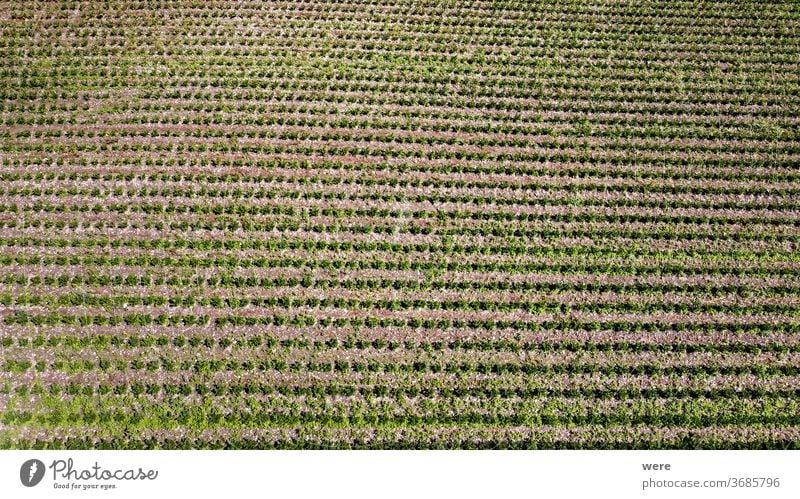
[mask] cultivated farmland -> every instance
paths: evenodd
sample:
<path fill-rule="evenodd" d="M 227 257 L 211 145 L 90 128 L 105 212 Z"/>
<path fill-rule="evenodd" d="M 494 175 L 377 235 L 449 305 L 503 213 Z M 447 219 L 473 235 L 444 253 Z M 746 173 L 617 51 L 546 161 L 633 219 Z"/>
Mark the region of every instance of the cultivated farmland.
<path fill-rule="evenodd" d="M 800 439 L 800 140 L 800 4 L 795 1 L 429 1 L 403 0 L 18 2 L 0 1 L 0 447 L 19 448 L 796 448 Z"/>

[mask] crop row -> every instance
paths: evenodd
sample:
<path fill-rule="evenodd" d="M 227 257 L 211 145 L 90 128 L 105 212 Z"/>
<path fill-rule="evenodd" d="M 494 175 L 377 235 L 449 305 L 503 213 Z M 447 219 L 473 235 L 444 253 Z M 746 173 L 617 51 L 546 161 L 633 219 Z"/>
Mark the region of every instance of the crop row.
<path fill-rule="evenodd" d="M 711 352 L 751 353 L 772 352 L 779 353 L 800 352 L 800 344 L 772 343 L 759 344 L 743 343 L 648 343 L 617 341 L 605 343 L 601 342 L 586 342 L 563 339 L 545 340 L 541 342 L 522 341 L 518 339 L 461 339 L 446 341 L 399 340 L 380 338 L 369 340 L 353 334 L 341 340 L 335 337 L 326 340 L 301 337 L 279 339 L 275 337 L 258 334 L 247 336 L 226 336 L 219 338 L 208 336 L 163 335 L 159 336 L 137 335 L 126 336 L 97 333 L 90 336 L 28 336 L 15 339 L 10 336 L 0 337 L 0 345 L 10 351 L 14 347 L 24 348 L 57 347 L 76 350 L 89 349 L 96 351 L 111 349 L 120 349 L 154 347 L 168 347 L 210 349 L 279 349 L 320 350 L 342 349 L 369 350 L 440 351 L 447 350 L 470 351 L 498 351 L 521 352 L 537 351 L 550 352 L 673 352 L 678 353 Z"/>
<path fill-rule="evenodd" d="M 83 292 L 58 295 L 0 292 L 0 304 L 7 307 L 40 306 L 51 308 L 75 306 L 98 307 L 148 306 L 178 308 L 210 307 L 224 309 L 247 308 L 281 308 L 285 309 L 300 308 L 305 310 L 354 309 L 369 311 L 427 310 L 512 312 L 517 311 L 542 314 L 554 313 L 589 312 L 614 314 L 660 312 L 705 313 L 726 313 L 730 315 L 784 314 L 788 317 L 800 316 L 800 300 L 751 299 L 746 305 L 740 301 L 702 300 L 699 296 L 680 300 L 658 296 L 654 299 L 644 296 L 601 296 L 590 298 L 580 294 L 550 295 L 543 297 L 529 296 L 524 300 L 504 300 L 459 298 L 454 300 L 414 298 L 394 299 L 377 297 L 373 299 L 336 296 L 323 297 L 287 295 L 257 297 L 253 295 L 245 297 L 237 296 L 169 294 L 134 295 L 116 294 L 110 297 L 104 294 Z"/>
<path fill-rule="evenodd" d="M 266 268 L 277 269 L 294 268 L 308 270 L 380 270 L 442 272 L 507 272 L 511 274 L 541 273 L 571 275 L 581 274 L 633 276 L 712 276 L 797 278 L 797 265 L 779 262 L 768 265 L 749 265 L 736 260 L 713 262 L 700 262 L 690 259 L 674 261 L 656 258 L 623 262 L 618 259 L 609 259 L 605 261 L 587 262 L 582 258 L 551 259 L 521 263 L 488 261 L 484 262 L 440 261 L 366 259 L 358 260 L 335 258 L 318 259 L 300 256 L 279 258 L 256 257 L 170 256 L 137 255 L 129 256 L 94 254 L 57 254 L 53 250 L 44 255 L 35 255 L 29 251 L 20 253 L 6 252 L 0 255 L 0 265 L 19 265 L 96 267 L 119 266 L 194 268 L 214 268 L 222 270 L 242 268 Z"/>
<path fill-rule="evenodd" d="M 566 329 L 592 330 L 609 329 L 615 331 L 657 331 L 666 329 L 708 331 L 738 330 L 753 332 L 795 333 L 800 332 L 800 322 L 781 322 L 750 320 L 743 322 L 727 322 L 720 320 L 714 322 L 674 321 L 666 322 L 656 319 L 634 321 L 614 320 L 611 315 L 603 319 L 594 321 L 579 319 L 569 319 L 528 321 L 513 319 L 456 319 L 442 318 L 436 319 L 398 316 L 390 317 L 369 316 L 365 317 L 320 317 L 299 313 L 291 316 L 278 314 L 250 315 L 217 315 L 212 323 L 217 327 L 265 325 L 307 327 L 317 324 L 321 326 L 352 327 L 443 328 L 470 328 L 491 330 L 506 329 L 534 331 Z M 211 323 L 210 315 L 175 314 L 171 315 L 164 313 L 155 316 L 145 313 L 130 313 L 122 315 L 96 315 L 52 313 L 48 314 L 30 314 L 23 310 L 17 310 L 3 318 L 4 324 L 41 325 L 132 325 L 145 326 L 153 324 L 164 325 L 205 325 Z"/>
<path fill-rule="evenodd" d="M 436 290 L 445 290 L 479 292 L 499 291 L 561 293 L 569 291 L 594 293 L 643 294 L 666 293 L 684 295 L 695 294 L 699 297 L 728 295 L 751 298 L 757 296 L 792 296 L 797 293 L 800 281 L 785 281 L 772 284 L 761 282 L 756 287 L 743 283 L 734 284 L 714 282 L 668 281 L 653 282 L 637 281 L 616 283 L 612 282 L 594 282 L 585 280 L 571 282 L 564 279 L 551 281 L 473 280 L 422 280 L 379 278 L 314 278 L 310 275 L 269 277 L 250 275 L 217 274 L 212 276 L 163 274 L 105 274 L 101 273 L 38 275 L 34 273 L 18 274 L 7 272 L 0 277 L 0 284 L 33 287 L 43 286 L 47 288 L 95 286 L 132 287 L 167 286 L 181 288 L 193 288 L 204 291 L 208 289 L 249 288 L 264 290 L 284 288 L 330 290 L 338 288 L 349 290 L 389 290 L 418 292 Z"/>
<path fill-rule="evenodd" d="M 737 201 L 732 195 L 719 199 L 689 200 L 652 193 L 646 196 L 635 196 L 629 193 L 624 197 L 611 193 L 588 195 L 584 193 L 563 195 L 552 193 L 546 198 L 536 196 L 535 191 L 526 196 L 515 196 L 512 190 L 505 198 L 496 188 L 493 195 L 481 195 L 480 191 L 441 187 L 432 192 L 417 193 L 399 191 L 388 186 L 354 192 L 345 187 L 338 187 L 355 182 L 326 183 L 322 178 L 320 184 L 333 186 L 326 190 L 311 190 L 310 182 L 301 184 L 302 190 L 288 188 L 292 183 L 277 185 L 273 188 L 251 189 L 245 184 L 228 183 L 228 188 L 204 187 L 199 188 L 153 184 L 134 184 L 127 187 L 119 184 L 107 186 L 100 182 L 95 183 L 94 187 L 70 186 L 52 187 L 46 183 L 40 183 L 35 186 L 16 186 L 0 187 L 0 195 L 6 195 L 8 199 L 55 198 L 77 197 L 83 200 L 94 198 L 104 199 L 113 198 L 202 198 L 209 199 L 293 199 L 316 200 L 378 201 L 386 204 L 404 202 L 421 204 L 426 202 L 448 205 L 485 205 L 543 207 L 567 206 L 617 208 L 664 208 L 671 207 L 676 209 L 737 210 L 733 214 L 747 214 L 747 210 L 762 210 L 783 211 L 792 216 L 800 206 L 800 202 L 790 199 L 756 199 Z M 717 219 L 709 217 L 709 221 Z"/>

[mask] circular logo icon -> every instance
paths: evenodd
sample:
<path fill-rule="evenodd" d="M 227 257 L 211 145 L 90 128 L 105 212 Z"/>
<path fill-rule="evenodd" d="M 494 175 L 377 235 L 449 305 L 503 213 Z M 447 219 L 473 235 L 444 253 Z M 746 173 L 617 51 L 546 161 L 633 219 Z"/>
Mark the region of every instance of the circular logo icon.
<path fill-rule="evenodd" d="M 45 471 L 45 467 L 43 462 L 37 459 L 30 459 L 22 464 L 20 471 L 20 479 L 23 485 L 27 487 L 33 487 L 40 483 L 40 482 L 44 476 Z"/>

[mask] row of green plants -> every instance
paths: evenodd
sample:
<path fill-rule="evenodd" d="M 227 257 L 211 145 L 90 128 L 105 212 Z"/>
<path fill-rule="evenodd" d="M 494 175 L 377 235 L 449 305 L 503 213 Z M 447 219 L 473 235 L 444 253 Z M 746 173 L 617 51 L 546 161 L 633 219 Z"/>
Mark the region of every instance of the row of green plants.
<path fill-rule="evenodd" d="M 317 325 L 324 327 L 383 328 L 391 327 L 417 329 L 432 329 L 469 328 L 480 330 L 559 331 L 563 330 L 633 332 L 683 331 L 709 332 L 782 333 L 794 334 L 800 331 L 800 322 L 791 320 L 775 323 L 767 319 L 749 322 L 733 322 L 730 317 L 718 319 L 714 322 L 695 322 L 687 318 L 669 321 L 661 319 L 645 320 L 621 320 L 611 317 L 595 320 L 567 318 L 546 319 L 541 321 L 530 321 L 515 319 L 494 319 L 440 318 L 436 319 L 413 317 L 372 317 L 318 317 L 302 313 L 292 315 L 272 314 L 250 315 L 219 315 L 211 319 L 209 315 L 128 313 L 119 315 L 52 313 L 29 313 L 24 310 L 16 310 L 2 318 L 5 325 L 31 325 L 40 326 L 71 325 L 75 326 L 110 325 L 146 326 L 153 325 L 171 326 L 213 325 L 219 328 L 227 326 L 278 326 L 309 327 Z"/>
<path fill-rule="evenodd" d="M 587 387 L 561 388 L 549 386 L 520 387 L 468 386 L 443 387 L 420 385 L 404 381 L 397 385 L 376 384 L 372 385 L 349 384 L 277 385 L 255 382 L 231 383 L 207 383 L 190 381 L 185 383 L 140 382 L 109 384 L 100 382 L 96 385 L 71 383 L 63 385 L 34 383 L 30 386 L 22 385 L 12 388 L 7 384 L 0 388 L 0 394 L 15 395 L 19 397 L 48 394 L 52 396 L 98 396 L 113 395 L 154 396 L 161 394 L 168 396 L 180 395 L 187 396 L 196 395 L 220 397 L 227 396 L 270 395 L 289 397 L 380 397 L 398 400 L 417 397 L 437 398 L 533 399 L 543 398 L 612 400 L 699 399 L 709 400 L 740 399 L 746 400 L 775 399 L 785 399 L 800 396 L 800 389 L 733 388 L 729 387 L 711 389 L 672 387 L 643 388 L 639 387 L 621 388 L 599 388 Z"/>
<path fill-rule="evenodd" d="M 485 236 L 499 238 L 513 237 L 517 242 L 535 239 L 543 245 L 540 249 L 526 254 L 545 255 L 574 255 L 586 253 L 584 247 L 571 245 L 569 249 L 554 254 L 551 240 L 555 239 L 588 237 L 592 227 L 551 227 L 529 230 L 510 225 L 504 227 L 497 224 L 456 228 L 423 226 L 405 222 L 390 222 L 386 225 L 333 225 L 306 223 L 290 220 L 258 221 L 241 216 L 234 220 L 220 221 L 198 220 L 165 222 L 161 220 L 146 220 L 139 222 L 124 220 L 33 219 L 0 221 L 0 227 L 24 229 L 38 228 L 49 229 L 127 229 L 170 230 L 182 232 L 210 231 L 288 233 L 301 231 L 319 234 L 340 233 L 344 234 L 433 235 L 445 237 L 462 236 Z M 650 229 L 630 230 L 603 229 L 598 231 L 595 241 L 606 245 L 591 252 L 594 256 L 615 255 L 619 252 L 611 242 L 628 247 L 636 241 L 682 240 L 691 241 L 730 242 L 752 241 L 795 242 L 796 236 L 784 233 L 745 232 L 711 231 L 686 232 L 687 238 L 679 232 L 664 232 L 661 226 Z M 747 254 L 754 257 L 768 255 L 762 251 L 746 251 L 741 248 L 709 248 L 687 247 L 674 255 L 700 257 L 714 254 L 721 257 Z M 373 250 L 387 250 L 400 248 L 387 243 L 376 243 Z M 36 245 L 26 242 L 5 242 L 6 247 L 29 247 Z M 84 247 L 82 242 L 65 245 L 58 241 L 50 246 L 67 247 Z M 234 240 L 230 245 L 231 249 L 246 249 L 248 244 L 242 246 Z M 91 246 L 116 245 L 113 241 L 105 241 Z M 98 213 L 91 210 L 79 208 L 71 211 Z M 776 257 L 783 252 L 775 251 L 768 254 Z M 267 240 L 264 247 L 269 248 L 271 243 Z M 429 251 L 438 252 L 433 245 Z M 464 253 L 476 253 L 472 249 Z M 501 249 L 502 254 L 510 253 Z"/>
<path fill-rule="evenodd" d="M 161 268 L 213 268 L 223 270 L 250 268 L 286 268 L 333 271 L 346 270 L 388 270 L 423 271 L 432 275 L 443 272 L 506 272 L 513 275 L 536 273 L 576 275 L 629 276 L 697 276 L 779 278 L 797 278 L 797 270 L 792 264 L 753 262 L 746 266 L 735 260 L 710 260 L 704 264 L 698 264 L 697 260 L 680 255 L 672 258 L 654 259 L 650 261 L 589 261 L 575 262 L 573 258 L 541 262 L 477 262 L 410 259 L 397 258 L 394 262 L 383 259 L 364 259 L 284 257 L 280 258 L 225 256 L 216 257 L 183 255 L 179 256 L 161 256 L 143 255 L 127 257 L 101 254 L 85 255 L 31 255 L 21 252 L 16 254 L 0 253 L 0 265 L 32 265 L 90 267 L 131 266 Z"/>
<path fill-rule="evenodd" d="M 97 409 L 40 411 L 9 410 L 0 415 L 0 421 L 5 425 L 28 425 L 55 427 L 63 425 L 76 426 L 121 426 L 137 429 L 150 427 L 167 428 L 185 427 L 199 429 L 219 427 L 236 428 L 270 428 L 314 424 L 337 427 L 352 427 L 521 426 L 549 425 L 571 427 L 588 425 L 607 426 L 648 426 L 652 428 L 680 427 L 685 428 L 703 428 L 711 426 L 752 426 L 776 428 L 800 425 L 800 417 L 795 413 L 778 411 L 784 407 L 773 399 L 763 401 L 770 416 L 765 416 L 749 407 L 736 408 L 720 407 L 711 412 L 703 399 L 692 401 L 676 399 L 675 408 L 651 412 L 645 407 L 634 413 L 627 412 L 628 408 L 623 407 L 611 412 L 586 411 L 582 408 L 534 411 L 513 413 L 489 412 L 473 412 L 418 414 L 410 413 L 401 415 L 376 411 L 359 414 L 349 414 L 325 407 L 321 410 L 258 409 L 225 413 L 224 409 L 213 407 L 202 407 L 180 404 L 181 398 L 175 396 L 163 410 L 142 410 L 104 409 L 100 403 Z"/>
<path fill-rule="evenodd" d="M 260 98 L 275 103 L 293 102 L 299 99 L 335 104 L 422 106 L 452 106 L 475 111 L 528 111 L 532 109 L 544 113 L 548 111 L 594 113 L 611 113 L 630 112 L 671 115 L 692 114 L 709 117 L 718 115 L 723 107 L 727 116 L 774 118 L 785 118 L 789 116 L 783 107 L 783 98 L 749 94 L 737 100 L 730 100 L 710 94 L 699 102 L 688 101 L 680 94 L 651 99 L 648 93 L 630 94 L 585 90 L 569 91 L 565 90 L 539 95 L 535 104 L 529 103 L 529 93 L 520 92 L 517 97 L 499 95 L 494 91 L 481 89 L 472 95 L 448 94 L 433 88 L 412 93 L 395 91 L 378 93 L 369 88 L 358 87 L 354 84 L 337 90 L 332 84 L 318 88 L 279 89 L 261 80 L 252 80 L 249 87 L 269 89 Z M 182 102 L 137 100 L 131 103 L 128 109 L 138 112 L 233 112 L 268 113 L 271 106 L 252 101 L 235 103 L 213 100 L 193 100 Z M 66 88 L 87 91 L 103 88 L 92 84 L 95 78 L 82 85 L 73 77 L 60 82 L 44 79 L 40 82 L 31 78 L 21 80 L 21 84 L 29 88 L 48 88 L 56 83 Z M 38 110 L 44 112 L 90 110 L 90 103 L 76 100 L 48 101 Z M 196 78 L 184 84 L 200 88 L 223 87 L 232 83 L 221 77 L 217 79 Z M 30 111 L 28 100 L 7 100 L 3 111 Z M 202 124 L 211 124 L 211 118 L 196 116 Z M 247 82 L 239 82 L 239 86 L 248 86 Z"/>
<path fill-rule="evenodd" d="M 366 91 L 389 92 L 408 94 L 428 93 L 447 85 L 459 85 L 458 95 L 467 95 L 502 98 L 537 97 L 541 98 L 565 95 L 578 95 L 582 92 L 596 92 L 612 101 L 623 95 L 627 101 L 639 101 L 644 94 L 652 96 L 647 102 L 674 102 L 681 92 L 695 92 L 699 98 L 691 100 L 681 99 L 677 101 L 712 103 L 741 104 L 756 101 L 763 104 L 780 104 L 780 92 L 786 89 L 786 84 L 779 85 L 766 81 L 757 84 L 732 81 L 715 82 L 686 75 L 677 89 L 674 81 L 645 80 L 632 82 L 630 76 L 622 77 L 606 71 L 595 76 L 585 73 L 563 71 L 532 77 L 507 79 L 491 75 L 477 79 L 466 75 L 460 76 L 443 74 L 415 72 L 404 77 L 395 73 L 377 72 L 373 75 L 362 70 L 348 74 L 327 74 L 321 71 L 304 71 L 300 76 L 284 67 L 276 67 L 271 71 L 247 75 L 253 78 L 257 76 L 271 85 L 251 85 L 224 86 L 212 90 L 196 88 L 155 91 L 152 87 L 142 89 L 138 95 L 141 99 L 150 100 L 173 99 L 190 99 L 203 101 L 240 99 L 244 100 L 261 99 L 265 94 L 246 89 L 319 90 L 355 92 Z M 29 88 L 3 88 L 5 98 L 24 99 L 36 96 L 66 99 L 73 99 L 78 92 L 56 87 L 43 95 Z M 88 70 L 96 71 L 94 67 L 82 68 L 84 72 L 72 73 L 81 68 L 61 66 L 58 73 L 48 72 L 47 77 L 58 81 L 80 75 Z M 97 71 L 98 75 L 111 80 L 122 79 L 122 75 L 107 68 Z M 33 82 L 36 89 L 40 74 L 17 71 L 14 75 Z M 197 76 L 212 77 L 214 72 L 208 71 Z"/>
<path fill-rule="evenodd" d="M 43 138 L 97 138 L 107 141 L 129 138 L 180 138 L 184 140 L 190 138 L 222 138 L 233 141 L 241 139 L 265 139 L 334 142 L 358 142 L 365 141 L 389 144 L 409 144 L 488 147 L 514 147 L 521 148 L 533 146 L 544 149 L 565 150 L 575 148 L 583 148 L 591 150 L 618 151 L 638 150 L 643 151 L 685 151 L 740 153 L 756 152 L 763 153 L 788 154 L 800 153 L 800 147 L 791 142 L 772 143 L 761 141 L 754 143 L 730 143 L 718 144 L 713 142 L 685 144 L 624 141 L 620 136 L 600 144 L 579 141 L 585 135 L 595 135 L 590 132 L 557 133 L 550 129 L 548 139 L 534 141 L 529 138 L 497 137 L 473 137 L 454 134 L 449 136 L 420 134 L 396 135 L 361 131 L 354 127 L 350 131 L 319 129 L 271 131 L 266 129 L 245 131 L 212 131 L 196 128 L 192 130 L 106 130 L 98 132 L 54 132 L 50 135 L 44 133 L 24 131 L 17 132 L 8 141 L 15 142 L 19 148 L 28 143 L 21 141 L 33 135 Z"/>
<path fill-rule="evenodd" d="M 510 339 L 471 338 L 446 341 L 442 340 L 429 341 L 408 339 L 398 340 L 379 338 L 367 339 L 352 333 L 345 338 L 331 337 L 327 339 L 304 337 L 285 338 L 281 339 L 256 333 L 246 336 L 226 336 L 219 338 L 208 336 L 185 336 L 179 330 L 178 334 L 156 335 L 126 333 L 112 334 L 95 333 L 86 336 L 56 335 L 25 337 L 2 336 L 0 344 L 3 348 L 26 348 L 57 347 L 74 350 L 90 349 L 95 351 L 157 347 L 171 347 L 200 349 L 269 350 L 310 350 L 319 351 L 338 350 L 411 351 L 440 352 L 445 350 L 487 352 L 626 352 L 684 353 L 689 354 L 700 352 L 717 353 L 742 353 L 757 354 L 767 352 L 783 354 L 800 352 L 800 343 L 790 344 L 781 342 L 761 343 L 738 343 L 734 342 L 704 343 L 685 343 L 678 341 L 666 343 L 653 343 L 625 341 L 603 342 L 599 341 L 591 342 L 556 338 L 539 342 Z M 40 371 L 45 368 L 37 362 L 36 369 Z"/>
<path fill-rule="evenodd" d="M 623 436 L 609 437 L 601 434 L 593 439 L 575 440 L 555 437 L 547 434 L 533 437 L 507 437 L 477 438 L 468 436 L 442 437 L 431 435 L 420 437 L 397 436 L 393 438 L 353 437 L 345 440 L 340 437 L 322 437 L 314 435 L 315 427 L 311 425 L 308 434 L 303 433 L 296 437 L 288 436 L 275 438 L 209 437 L 205 436 L 187 437 L 153 437 L 130 434 L 116 437 L 97 436 L 92 437 L 14 438 L 0 436 L 0 448 L 8 448 L 32 450 L 179 450 L 183 449 L 206 450 L 234 449 L 239 450 L 372 450 L 376 449 L 393 450 L 577 450 L 787 450 L 800 449 L 800 445 L 794 437 L 770 436 L 738 440 L 735 433 L 726 438 L 687 434 L 674 438 L 663 438 L 644 436 L 634 438 Z"/>
<path fill-rule="evenodd" d="M 9 142 L 0 144 L 0 151 L 17 154 L 43 153 L 50 154 L 131 153 L 186 154 L 209 153 L 264 154 L 297 154 L 313 157 L 320 155 L 386 158 L 436 160 L 492 161 L 545 162 L 546 157 L 553 161 L 562 160 L 568 163 L 598 155 L 596 149 L 580 148 L 576 149 L 567 142 L 557 144 L 555 149 L 538 151 L 519 148 L 502 149 L 497 151 L 471 149 L 465 146 L 458 149 L 444 147 L 428 148 L 408 148 L 378 147 L 374 143 L 353 141 L 351 145 L 340 143 L 349 141 L 309 141 L 293 144 L 279 143 L 249 144 L 230 141 L 201 142 L 191 141 L 173 141 L 120 143 L 112 141 L 102 143 L 88 142 L 58 143 L 15 143 Z M 629 154 L 635 153 L 634 157 L 657 162 L 662 156 L 657 153 L 678 153 L 666 145 L 654 145 L 649 155 L 647 151 L 640 151 L 632 144 L 620 144 L 619 152 Z M 620 158 L 620 162 L 631 162 L 632 158 L 610 152 L 594 159 L 599 163 L 601 158 L 608 164 L 615 164 L 614 158 Z M 781 155 L 776 153 L 775 160 L 778 164 L 791 164 L 797 161 L 791 154 Z M 686 146 L 684 152 L 691 153 L 692 149 Z M 709 151 L 708 154 L 718 154 L 720 151 Z M 563 151 L 559 155 L 552 151 Z"/>
<path fill-rule="evenodd" d="M 620 364 L 548 364 L 486 362 L 482 361 L 464 362 L 417 361 L 404 363 L 372 361 L 334 361 L 288 362 L 282 359 L 248 361 L 210 359 L 212 360 L 178 361 L 163 358 L 159 360 L 144 360 L 55 361 L 51 363 L 14 360 L 4 360 L 0 366 L 0 372 L 21 373 L 32 371 L 57 371 L 72 374 L 97 371 L 105 373 L 122 372 L 166 372 L 187 371 L 203 374 L 211 374 L 219 372 L 242 373 L 262 372 L 311 373 L 385 373 L 393 374 L 416 373 L 476 374 L 507 376 L 518 375 L 560 375 L 651 376 L 738 376 L 753 375 L 765 377 L 799 376 L 800 366 L 792 365 L 718 365 L 710 364 L 690 365 Z"/>
<path fill-rule="evenodd" d="M 57 295 L 37 293 L 0 292 L 0 304 L 7 307 L 42 306 L 52 309 L 69 306 L 116 308 L 133 306 L 183 308 L 208 307 L 219 309 L 258 308 L 281 308 L 289 310 L 296 308 L 324 310 L 329 309 L 354 309 L 364 311 L 391 311 L 424 310 L 477 312 L 485 311 L 510 313 L 515 312 L 526 312 L 532 314 L 567 314 L 576 312 L 605 314 L 648 313 L 720 314 L 724 313 L 728 316 L 749 316 L 761 314 L 782 314 L 787 318 L 800 317 L 800 303 L 768 303 L 746 304 L 740 301 L 723 303 L 704 303 L 698 296 L 688 303 L 644 302 L 642 296 L 631 296 L 620 302 L 594 301 L 578 296 L 561 303 L 556 296 L 549 299 L 499 300 L 462 298 L 449 300 L 411 299 L 324 297 L 323 298 L 287 295 L 262 297 L 252 296 L 222 296 L 211 294 L 182 293 L 178 294 L 112 295 L 79 292 Z"/>
<path fill-rule="evenodd" d="M 105 234 L 83 239 L 37 238 L 27 236 L 0 238 L 0 247 L 13 248 L 125 248 L 145 250 L 238 251 L 259 250 L 273 253 L 288 250 L 306 252 L 310 256 L 332 251 L 336 257 L 347 252 L 366 253 L 391 252 L 399 256 L 409 256 L 413 253 L 436 255 L 438 260 L 455 256 L 493 256 L 530 257 L 515 263 L 521 268 L 535 263 L 528 258 L 540 258 L 589 257 L 593 260 L 626 256 L 635 243 L 659 240 L 705 240 L 704 233 L 691 238 L 667 229 L 662 233 L 648 236 L 643 232 L 610 229 L 598 231 L 595 244 L 578 244 L 567 246 L 561 241 L 531 245 L 523 238 L 526 234 L 507 233 L 503 235 L 518 236 L 506 244 L 477 245 L 456 243 L 446 238 L 436 243 L 406 243 L 383 241 L 335 241 L 280 237 L 237 239 L 230 238 L 166 239 L 110 238 Z M 790 264 L 797 262 L 799 254 L 793 249 L 746 250 L 741 248 L 724 249 L 712 247 L 654 250 L 637 247 L 640 258 L 668 258 L 674 261 L 700 259 L 714 262 L 745 257 L 759 263 L 774 262 Z M 388 261 L 383 264 L 354 260 L 347 268 L 355 264 L 386 269 L 421 269 L 420 265 L 431 265 L 430 260 L 423 262 Z M 554 229 L 530 232 L 530 236 L 571 237 L 591 237 L 592 229 Z M 766 234 L 732 237 L 731 240 L 782 241 L 794 241 L 794 237 Z M 478 261 L 472 263 L 472 270 L 495 270 L 515 262 Z M 251 260 L 251 255 L 228 255 L 235 259 Z M 380 233 L 384 230 L 364 230 L 365 234 Z M 726 240 L 711 233 L 709 240 Z M 436 261 L 437 265 L 447 265 L 450 271 L 450 262 Z M 608 245 L 608 239 L 617 241 L 617 245 Z M 297 255 L 300 260 L 306 259 L 307 255 Z M 482 234 L 481 229 L 475 229 L 474 234 Z M 204 260 L 206 255 L 197 255 Z M 149 261 L 158 261 L 159 256 Z M 459 266 L 459 270 L 470 267 Z M 618 241 L 621 237 L 629 240 Z M 606 245 L 596 244 L 603 241 Z"/>
<path fill-rule="evenodd" d="M 403 163 L 389 163 L 380 159 L 367 164 L 321 159 L 292 160 L 279 158 L 263 159 L 236 157 L 208 157 L 148 156 L 128 158 L 102 158 L 43 156 L 8 159 L 4 164 L 15 169 L 0 172 L 0 178 L 7 181 L 79 180 L 129 182 L 177 182 L 209 184 L 293 182 L 303 186 L 309 184 L 409 187 L 444 187 L 515 190 L 556 190 L 560 189 L 616 191 L 621 189 L 617 185 L 585 183 L 577 186 L 564 181 L 564 187 L 540 181 L 537 177 L 556 179 L 579 178 L 651 180 L 733 181 L 737 182 L 768 181 L 787 183 L 800 179 L 796 169 L 800 164 L 799 160 L 763 159 L 749 157 L 733 159 L 723 157 L 705 161 L 689 158 L 642 158 L 610 157 L 602 161 L 590 158 L 581 158 L 568 161 L 569 157 L 543 155 L 535 160 L 522 164 L 491 163 L 478 165 L 451 163 L 442 165 Z M 762 185 L 748 185 L 746 191 L 737 186 L 670 185 L 660 182 L 646 185 L 647 191 L 642 191 L 637 184 L 625 184 L 621 190 L 634 193 L 649 192 L 704 194 L 783 194 L 781 184 L 766 191 Z M 485 180 L 437 177 L 430 174 L 470 174 L 526 176 L 526 183 L 498 179 Z M 390 172 L 403 175 L 384 178 L 365 178 L 342 176 L 341 172 Z M 187 168 L 226 168 L 234 170 L 221 174 L 195 171 Z M 279 170 L 304 171 L 303 178 Z M 254 167 L 264 171 L 257 174 L 247 172 L 246 167 Z M 326 171 L 337 172 L 335 176 L 322 176 Z M 564 163 L 562 168 L 552 168 L 552 163 Z M 413 177 L 414 173 L 429 175 Z"/>
<path fill-rule="evenodd" d="M 390 193 L 380 192 L 311 190 L 308 180 L 299 184 L 302 190 L 276 186 L 272 188 L 250 188 L 231 185 L 232 188 L 171 186 L 160 185 L 135 187 L 111 186 L 79 187 L 75 186 L 61 187 L 0 186 L 0 196 L 32 198 L 45 196 L 110 198 L 126 196 L 133 199 L 137 197 L 223 199 L 280 199 L 378 201 L 385 203 L 403 202 L 420 203 L 426 202 L 482 206 L 490 205 L 503 206 L 562 206 L 599 207 L 723 209 L 742 211 L 747 210 L 772 210 L 781 211 L 796 210 L 800 208 L 800 201 L 791 199 L 737 201 L 739 200 L 689 200 L 677 198 L 648 199 L 610 198 L 599 199 L 576 197 L 538 197 L 517 196 L 501 197 L 471 193 L 460 195 L 446 193 L 444 189 L 422 194 L 417 194 L 394 191 Z M 332 179 L 322 178 L 320 184 L 325 185 L 355 184 L 346 179 L 334 183 Z M 709 214 L 702 222 L 707 224 L 725 220 Z M 237 217 L 229 222 L 243 227 L 245 223 Z M 26 223 L 52 223 L 52 220 L 34 220 Z M 16 220 L 2 221 L 12 228 Z M 783 218 L 791 225 L 792 218 Z M 117 226 L 128 221 L 116 221 Z M 215 222 L 206 222 L 217 228 Z M 764 223 L 760 217 L 757 223 Z M 688 223 L 681 218 L 681 223 Z"/>
<path fill-rule="evenodd" d="M 470 280 L 402 279 L 386 277 L 364 278 L 315 278 L 307 272 L 301 276 L 283 276 L 271 277 L 248 275 L 239 275 L 223 272 L 208 276 L 190 274 L 160 273 L 124 274 L 89 271 L 85 273 L 50 275 L 3 273 L 0 277 L 0 284 L 33 287 L 43 286 L 47 287 L 122 286 L 136 287 L 165 286 L 181 288 L 194 288 L 201 290 L 227 288 L 250 288 L 269 289 L 292 288 L 310 289 L 383 290 L 433 291 L 452 290 L 466 292 L 486 292 L 497 291 L 562 293 L 571 291 L 578 292 L 634 294 L 648 296 L 665 293 L 685 295 L 695 295 L 699 298 L 721 296 L 748 298 L 759 296 L 793 296 L 799 292 L 800 280 L 776 282 L 742 283 L 725 283 L 710 279 L 703 282 L 682 282 L 678 280 L 654 282 L 635 281 L 622 283 L 602 281 L 537 281 L 497 279 Z"/>

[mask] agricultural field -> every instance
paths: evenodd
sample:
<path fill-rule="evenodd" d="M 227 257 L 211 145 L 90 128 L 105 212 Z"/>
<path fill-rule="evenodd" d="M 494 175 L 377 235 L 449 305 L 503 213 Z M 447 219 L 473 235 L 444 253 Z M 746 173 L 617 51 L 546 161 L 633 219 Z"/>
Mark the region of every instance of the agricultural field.
<path fill-rule="evenodd" d="M 590 448 L 798 448 L 800 439 L 800 5 L 797 1 L 591 1 L 245 0 L 38 2 L 0 0 L 0 448 L 293 448 L 529 449 Z"/>

